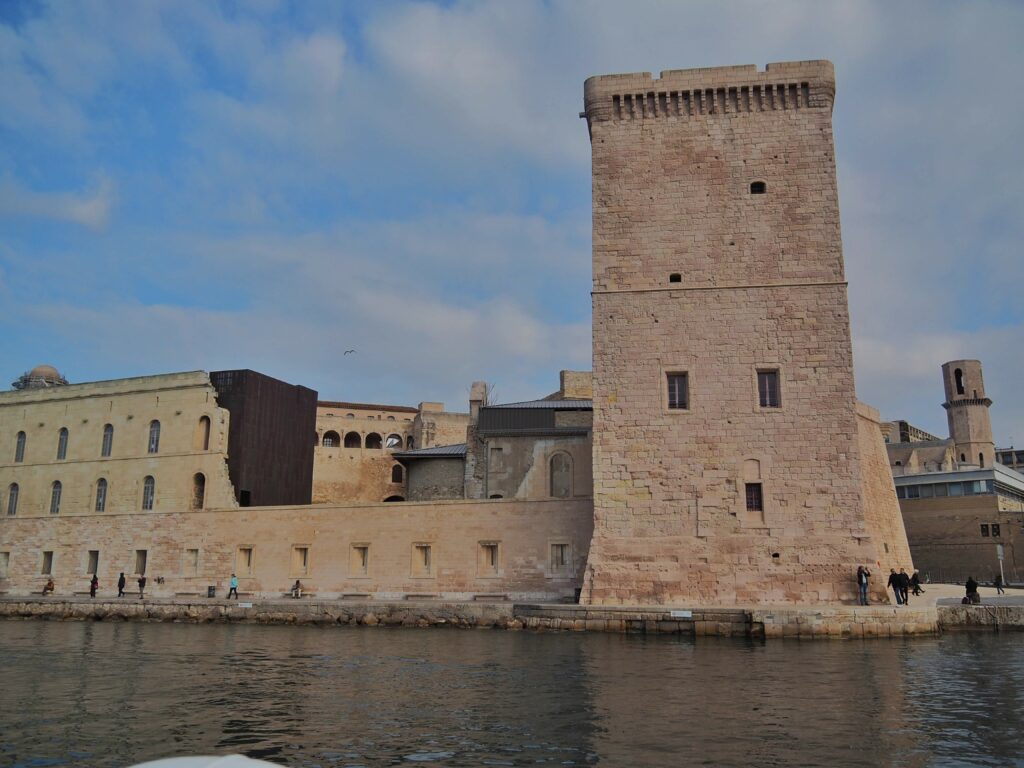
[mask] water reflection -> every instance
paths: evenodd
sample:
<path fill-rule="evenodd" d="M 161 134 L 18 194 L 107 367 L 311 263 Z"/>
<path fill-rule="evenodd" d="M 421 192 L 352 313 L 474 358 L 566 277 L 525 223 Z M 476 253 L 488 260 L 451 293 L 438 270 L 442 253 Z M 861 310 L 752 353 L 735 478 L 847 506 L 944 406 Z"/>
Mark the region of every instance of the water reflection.
<path fill-rule="evenodd" d="M 25 622 L 0 622 L 0 765 L 120 766 L 168 755 L 237 751 L 290 766 L 340 766 L 424 763 L 439 765 L 907 765 L 1020 765 L 1021 692 L 1024 687 L 1024 645 L 1014 636 L 968 635 L 921 640 L 758 643 L 740 640 L 648 638 L 616 635 L 540 634 L 485 631 Z"/>

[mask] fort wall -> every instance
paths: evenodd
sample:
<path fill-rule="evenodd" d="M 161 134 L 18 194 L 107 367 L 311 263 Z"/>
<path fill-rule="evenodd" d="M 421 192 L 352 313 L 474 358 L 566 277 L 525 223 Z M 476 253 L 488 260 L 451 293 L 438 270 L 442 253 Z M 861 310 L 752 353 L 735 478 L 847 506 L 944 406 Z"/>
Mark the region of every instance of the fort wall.
<path fill-rule="evenodd" d="M 589 499 L 542 501 L 460 501 L 427 504 L 407 503 L 251 508 L 139 514 L 91 514 L 0 519 L 0 591 L 12 596 L 38 593 L 52 574 L 59 596 L 88 590 L 90 560 L 96 562 L 101 587 L 109 592 L 123 571 L 133 588 L 141 565 L 149 582 L 146 593 L 157 598 L 205 594 L 208 584 L 225 591 L 232 571 L 238 575 L 241 593 L 259 597 L 280 597 L 298 578 L 317 598 L 360 595 L 378 599 L 403 599 L 414 596 L 470 600 L 479 595 L 507 596 L 511 599 L 542 600 L 571 599 L 580 582 L 592 530 L 592 505 Z"/>

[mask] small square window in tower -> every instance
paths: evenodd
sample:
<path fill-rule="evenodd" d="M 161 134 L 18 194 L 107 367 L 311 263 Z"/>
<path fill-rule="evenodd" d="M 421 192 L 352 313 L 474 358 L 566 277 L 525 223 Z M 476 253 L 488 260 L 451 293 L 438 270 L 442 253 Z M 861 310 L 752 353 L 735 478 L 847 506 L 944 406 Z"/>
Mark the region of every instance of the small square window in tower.
<path fill-rule="evenodd" d="M 781 402 L 779 386 L 778 370 L 759 370 L 757 373 L 759 404 L 761 408 L 777 408 L 781 407 Z"/>
<path fill-rule="evenodd" d="M 687 410 L 689 406 L 688 374 L 684 372 L 682 373 L 671 373 L 667 374 L 667 391 L 668 396 L 667 403 L 669 409 L 680 410 Z"/>

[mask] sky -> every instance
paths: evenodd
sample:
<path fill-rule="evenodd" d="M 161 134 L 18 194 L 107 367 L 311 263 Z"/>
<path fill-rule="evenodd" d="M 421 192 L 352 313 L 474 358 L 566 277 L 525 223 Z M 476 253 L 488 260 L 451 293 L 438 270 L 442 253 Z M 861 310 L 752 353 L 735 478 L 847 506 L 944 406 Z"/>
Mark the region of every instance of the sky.
<path fill-rule="evenodd" d="M 947 435 L 940 367 L 948 359 L 982 360 L 998 445 L 1024 445 L 1024 303 L 1024 195 L 1023 2 L 766 0 L 649 1 L 306 2 L 28 2 L 0 0 L 0 388 L 40 362 L 55 365 L 73 382 L 199 369 L 249 368 L 318 390 L 322 399 L 408 404 L 438 400 L 464 411 L 471 381 L 488 380 L 503 403 L 555 391 L 558 370 L 590 367 L 590 166 L 586 123 L 580 119 L 583 81 L 590 75 L 825 58 L 836 64 L 834 125 L 858 395 L 888 418 L 904 418 L 940 436 Z"/>

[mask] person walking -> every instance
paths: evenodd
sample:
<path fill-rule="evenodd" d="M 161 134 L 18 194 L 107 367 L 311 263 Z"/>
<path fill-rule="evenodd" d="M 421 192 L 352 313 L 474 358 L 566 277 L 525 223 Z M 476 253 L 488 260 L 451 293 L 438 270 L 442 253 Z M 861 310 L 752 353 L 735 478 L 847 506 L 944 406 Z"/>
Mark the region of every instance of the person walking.
<path fill-rule="evenodd" d="M 887 584 L 887 587 L 893 590 L 896 600 L 897 605 L 902 605 L 902 591 L 898 574 L 896 573 L 895 569 L 890 569 L 890 573 Z"/>
<path fill-rule="evenodd" d="M 123 572 L 121 572 L 117 583 L 118 591 L 118 598 L 123 597 L 125 593 L 124 591 L 126 586 L 126 580 L 125 576 Z"/>
<path fill-rule="evenodd" d="M 997 595 L 1005 594 L 1003 579 L 1001 574 L 997 574 L 994 579 L 993 584 L 997 591 Z"/>
<path fill-rule="evenodd" d="M 869 569 L 866 566 L 860 565 L 857 571 L 857 579 L 859 594 L 859 604 L 866 607 L 869 603 L 868 594 L 869 579 L 871 574 Z"/>
<path fill-rule="evenodd" d="M 909 605 L 909 589 L 911 581 L 909 576 L 903 568 L 901 568 L 899 574 L 898 574 L 903 603 L 905 606 Z"/>
<path fill-rule="evenodd" d="M 921 583 L 918 571 L 915 570 L 910 579 L 910 585 L 914 596 L 920 596 L 924 591 L 921 587 Z"/>
<path fill-rule="evenodd" d="M 238 580 L 236 574 L 232 573 L 230 580 L 230 587 L 227 599 L 230 599 L 233 593 L 236 600 L 238 599 L 238 594 L 237 590 L 238 584 Z"/>
<path fill-rule="evenodd" d="M 139 594 L 139 598 L 140 600 L 144 599 L 144 591 L 146 584 L 147 580 L 145 575 L 141 575 L 138 580 Z"/>
<path fill-rule="evenodd" d="M 94 573 L 90 581 L 90 597 L 95 598 L 99 583 L 97 574 Z"/>

